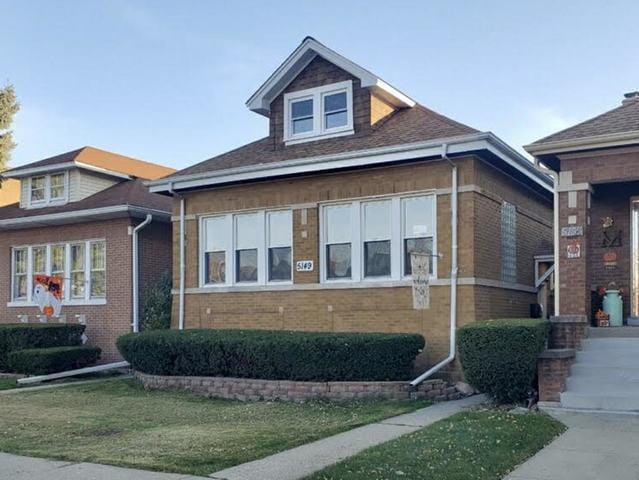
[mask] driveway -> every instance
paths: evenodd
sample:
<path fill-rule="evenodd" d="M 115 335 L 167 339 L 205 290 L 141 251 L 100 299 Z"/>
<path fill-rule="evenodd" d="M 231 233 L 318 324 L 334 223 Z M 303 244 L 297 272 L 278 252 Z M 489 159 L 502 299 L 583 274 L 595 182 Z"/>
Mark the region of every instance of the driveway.
<path fill-rule="evenodd" d="M 568 412 L 555 410 L 549 413 L 564 423 L 568 428 L 567 432 L 511 473 L 505 480 L 639 480 L 639 415 L 625 415 L 594 413 Z"/>

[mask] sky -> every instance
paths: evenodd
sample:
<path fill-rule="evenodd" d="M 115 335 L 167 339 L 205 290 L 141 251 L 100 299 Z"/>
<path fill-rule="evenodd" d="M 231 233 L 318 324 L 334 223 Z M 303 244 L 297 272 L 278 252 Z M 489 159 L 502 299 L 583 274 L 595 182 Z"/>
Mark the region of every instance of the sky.
<path fill-rule="evenodd" d="M 278 1 L 110 0 L 74 1 L 0 0 L 3 39 L 0 49 L 0 84 L 13 83 L 22 106 L 12 126 L 17 144 L 10 166 L 16 166 L 89 145 L 180 169 L 267 135 L 267 119 L 246 109 L 245 101 L 308 34 L 369 70 L 429 108 L 483 131 L 491 131 L 521 152 L 521 146 L 619 105 L 624 92 L 639 90 L 639 0 L 434 1 Z"/>

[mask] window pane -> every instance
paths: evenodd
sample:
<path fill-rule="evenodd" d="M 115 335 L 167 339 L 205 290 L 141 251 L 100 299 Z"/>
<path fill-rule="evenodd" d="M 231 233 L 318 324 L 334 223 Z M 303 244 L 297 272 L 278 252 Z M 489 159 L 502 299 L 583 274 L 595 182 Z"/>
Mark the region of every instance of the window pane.
<path fill-rule="evenodd" d="M 434 201 L 432 196 L 425 196 L 421 197 L 415 197 L 402 199 L 404 215 L 404 237 L 421 237 L 434 234 Z"/>
<path fill-rule="evenodd" d="M 85 257 L 85 250 L 83 244 L 79 244 L 75 245 L 71 245 L 71 271 L 84 271 Z"/>
<path fill-rule="evenodd" d="M 236 248 L 240 249 L 257 248 L 259 244 L 263 242 L 263 233 L 260 227 L 260 219 L 258 214 L 244 214 L 235 216 L 236 228 Z"/>
<path fill-rule="evenodd" d="M 303 117 L 313 117 L 313 99 L 307 99 L 305 100 L 295 101 L 291 103 L 291 118 L 295 119 Z"/>
<path fill-rule="evenodd" d="M 85 294 L 85 275 L 83 271 L 81 272 L 73 272 L 71 275 L 71 295 L 74 297 L 84 298 Z"/>
<path fill-rule="evenodd" d="M 333 245 L 327 245 L 326 249 L 327 251 L 327 278 L 332 279 L 347 278 L 351 278 L 351 244 L 335 244 Z"/>
<path fill-rule="evenodd" d="M 345 110 L 347 107 L 347 97 L 346 92 L 337 93 L 324 96 L 324 109 L 325 113 L 333 112 L 340 110 Z"/>
<path fill-rule="evenodd" d="M 391 275 L 390 240 L 385 241 L 365 242 L 364 246 L 365 262 L 365 277 L 385 276 L 389 276 Z"/>
<path fill-rule="evenodd" d="M 311 117 L 309 118 L 294 120 L 292 126 L 293 134 L 305 133 L 313 130 L 313 118 Z"/>
<path fill-rule="evenodd" d="M 224 217 L 215 217 L 213 218 L 208 218 L 204 219 L 203 224 L 205 236 L 205 252 L 223 251 L 228 248 L 228 244 L 227 240 L 230 234 L 230 230 L 227 232 L 227 219 Z"/>
<path fill-rule="evenodd" d="M 268 247 L 290 246 L 292 243 L 291 239 L 292 237 L 292 218 L 291 211 L 280 211 L 278 212 L 270 212 L 267 214 L 269 231 L 268 232 Z"/>
<path fill-rule="evenodd" d="M 256 282 L 258 278 L 257 255 L 257 249 L 250 249 L 248 250 L 240 250 L 236 251 L 236 282 Z"/>
<path fill-rule="evenodd" d="M 45 199 L 45 179 L 44 175 L 39 177 L 31 177 L 31 201 L 41 201 Z"/>
<path fill-rule="evenodd" d="M 404 240 L 404 271 L 405 275 L 412 275 L 411 254 L 412 252 L 419 253 L 424 253 L 432 255 L 433 251 L 433 239 L 432 238 L 412 238 Z M 433 259 L 431 256 L 429 267 L 429 273 L 433 274 Z"/>
<path fill-rule="evenodd" d="M 92 298 L 99 297 L 105 297 L 106 292 L 105 289 L 105 271 L 92 271 L 91 276 L 91 286 L 90 295 Z"/>
<path fill-rule="evenodd" d="M 346 243 L 351 241 L 351 205 L 337 205 L 325 207 L 326 231 L 326 243 Z"/>
<path fill-rule="evenodd" d="M 215 252 L 205 252 L 205 284 L 222 284 L 226 282 L 225 274 L 226 274 L 226 251 L 219 251 Z"/>
<path fill-rule="evenodd" d="M 325 114 L 325 128 L 328 129 L 346 126 L 348 122 L 347 112 L 345 111 L 335 113 Z"/>
<path fill-rule="evenodd" d="M 385 240 L 390 239 L 391 233 L 391 201 L 377 201 L 375 202 L 367 202 L 363 204 L 364 222 L 364 241 L 381 240 Z"/>
<path fill-rule="evenodd" d="M 15 274 L 25 274 L 27 271 L 27 249 L 18 249 L 14 251 L 15 253 Z"/>
<path fill-rule="evenodd" d="M 291 247 L 281 247 L 279 248 L 269 248 L 269 281 L 286 281 L 291 280 Z"/>
<path fill-rule="evenodd" d="M 32 274 L 46 274 L 46 247 L 32 247 Z"/>
<path fill-rule="evenodd" d="M 27 298 L 27 277 L 25 274 L 21 274 L 14 277 L 14 292 L 13 297 L 14 299 L 23 298 Z"/>
<path fill-rule="evenodd" d="M 51 247 L 51 273 L 54 275 L 59 274 L 63 275 L 65 262 L 65 249 L 64 245 L 55 245 Z"/>
<path fill-rule="evenodd" d="M 64 197 L 64 182 L 65 174 L 57 174 L 50 177 L 50 185 L 51 195 L 50 195 L 52 199 L 58 199 Z"/>
<path fill-rule="evenodd" d="M 91 270 L 100 270 L 105 269 L 106 264 L 105 253 L 105 244 L 102 242 L 91 243 Z"/>

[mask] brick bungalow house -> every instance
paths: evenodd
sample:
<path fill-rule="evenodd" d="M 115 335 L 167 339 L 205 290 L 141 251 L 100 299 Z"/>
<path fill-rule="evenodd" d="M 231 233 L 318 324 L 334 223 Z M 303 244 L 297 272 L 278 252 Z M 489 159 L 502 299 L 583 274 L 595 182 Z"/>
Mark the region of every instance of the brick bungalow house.
<path fill-rule="evenodd" d="M 174 326 L 178 328 L 245 328 L 326 331 L 420 332 L 426 337 L 428 346 L 417 367 L 432 366 L 449 355 L 451 319 L 459 325 L 490 317 L 527 316 L 536 296 L 533 256 L 539 245 L 552 240 L 552 187 L 548 177 L 490 132 L 481 132 L 428 109 L 373 74 L 308 36 L 247 101 L 248 109 L 269 119 L 268 136 L 190 167 L 158 181 L 147 182 L 152 192 L 174 196 Z M 413 310 L 410 252 L 431 253 L 430 309 Z"/>
<path fill-rule="evenodd" d="M 88 342 L 103 349 L 102 362 L 108 362 L 120 359 L 114 343 L 119 335 L 131 331 L 135 318 L 135 299 L 159 274 L 171 268 L 171 247 L 170 198 L 149 192 L 142 181 L 156 179 L 171 173 L 173 169 L 90 147 L 76 150 L 5 171 L 1 176 L 20 181 L 20 201 L 0 208 L 0 296 L 0 323 L 14 323 L 20 321 L 36 322 L 46 320 L 38 305 L 42 292 L 36 291 L 38 274 L 62 277 L 61 309 L 58 315 L 49 317 L 46 321 L 86 322 Z M 138 244 L 138 289 L 134 288 L 134 246 Z"/>
<path fill-rule="evenodd" d="M 558 402 L 563 407 L 617 411 L 639 411 L 639 367 L 639 328 L 632 327 L 639 324 L 639 92 L 630 92 L 616 108 L 526 146 L 538 164 L 547 167 L 555 178 L 557 195 L 555 256 L 558 260 L 556 299 L 558 303 L 550 345 L 552 349 L 544 358 L 540 378 L 540 400 Z M 623 305 L 618 328 L 587 328 L 595 325 L 595 314 L 602 306 L 599 289 L 623 289 Z M 582 349 L 575 360 L 574 348 Z M 591 338 L 582 342 L 586 334 Z"/>

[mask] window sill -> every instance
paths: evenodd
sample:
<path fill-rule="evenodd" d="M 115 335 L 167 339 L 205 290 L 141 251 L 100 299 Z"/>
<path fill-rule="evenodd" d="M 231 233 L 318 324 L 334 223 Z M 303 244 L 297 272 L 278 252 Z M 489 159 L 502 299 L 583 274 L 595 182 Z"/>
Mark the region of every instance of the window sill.
<path fill-rule="evenodd" d="M 88 299 L 90 300 L 78 299 L 64 300 L 61 307 L 72 306 L 81 306 L 104 305 L 108 304 L 106 298 L 100 298 L 98 299 Z M 25 300 L 15 300 L 7 303 L 7 307 L 37 307 L 36 303 Z"/>
<path fill-rule="evenodd" d="M 322 134 L 315 135 L 311 135 L 300 137 L 291 137 L 285 139 L 285 144 L 286 146 L 298 144 L 313 141 L 334 138 L 342 136 L 350 135 L 354 133 L 354 129 L 350 126 L 349 128 L 342 130 L 330 132 L 326 132 Z"/>

